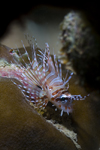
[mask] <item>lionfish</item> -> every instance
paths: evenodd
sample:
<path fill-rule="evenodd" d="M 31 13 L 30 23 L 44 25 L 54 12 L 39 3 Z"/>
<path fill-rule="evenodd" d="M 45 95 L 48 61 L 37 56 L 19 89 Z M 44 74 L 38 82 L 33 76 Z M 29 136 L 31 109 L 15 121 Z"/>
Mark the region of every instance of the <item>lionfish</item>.
<path fill-rule="evenodd" d="M 29 35 L 25 35 L 31 48 L 32 55 L 32 58 L 30 57 L 28 52 L 27 52 L 26 48 L 22 42 L 25 53 L 21 54 L 22 53 L 18 50 L 20 49 L 14 50 L 12 48 L 9 52 L 12 56 L 15 62 L 10 64 L 6 63 L 6 65 L 2 66 L 0 66 L 0 75 L 1 77 L 14 78 L 18 80 L 21 84 L 16 85 L 21 89 L 21 91 L 25 96 L 28 101 L 34 104 L 35 108 L 40 108 L 44 109 L 48 102 L 49 101 L 55 106 L 59 109 L 61 110 L 61 116 L 66 111 L 68 115 L 72 110 L 72 104 L 73 100 L 83 100 L 87 97 L 86 96 L 82 97 L 81 95 L 71 95 L 68 91 L 69 86 L 65 86 L 67 85 L 73 73 L 71 73 L 69 77 L 62 78 L 62 71 L 61 64 L 57 59 L 56 55 L 53 55 L 53 59 L 51 56 L 48 43 L 45 43 L 45 50 L 43 51 L 42 49 L 38 49 L 37 44 L 38 43 L 34 44 L 33 41 L 34 37 L 29 38 L 31 37 Z M 39 53 L 38 55 L 36 52 L 37 48 Z M 14 84 L 18 84 L 17 83 L 13 81 Z M 27 63 L 25 60 L 27 57 Z"/>

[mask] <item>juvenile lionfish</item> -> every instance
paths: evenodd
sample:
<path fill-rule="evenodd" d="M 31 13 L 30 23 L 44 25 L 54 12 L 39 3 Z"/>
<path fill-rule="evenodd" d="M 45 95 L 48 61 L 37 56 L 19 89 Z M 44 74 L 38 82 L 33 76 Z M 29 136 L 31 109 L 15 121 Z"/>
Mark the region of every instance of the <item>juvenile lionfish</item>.
<path fill-rule="evenodd" d="M 69 77 L 64 79 L 63 79 L 62 75 L 62 71 L 60 61 L 59 63 L 55 55 L 53 55 L 53 60 L 51 56 L 48 43 L 45 43 L 45 50 L 38 49 L 37 44 L 33 44 L 33 39 L 26 35 L 26 37 L 31 48 L 32 54 L 32 59 L 29 55 L 23 43 L 23 45 L 25 52 L 23 55 L 19 50 L 20 49 L 14 50 L 12 49 L 9 51 L 13 58 L 15 62 L 15 63 L 8 64 L 0 66 L 0 75 L 1 77 L 14 78 L 21 82 L 22 83 L 17 85 L 21 90 L 21 91 L 25 96 L 27 100 L 33 103 L 36 108 L 40 108 L 44 109 L 48 102 L 49 101 L 55 106 L 59 109 L 61 110 L 61 116 L 63 113 L 63 111 L 68 113 L 72 112 L 72 104 L 73 100 L 83 100 L 87 97 L 86 96 L 82 97 L 81 95 L 71 95 L 68 91 L 68 86 L 66 87 L 73 73 L 71 73 Z M 39 54 L 37 54 L 36 50 L 38 50 Z M 26 62 L 25 58 L 26 60 L 27 58 L 27 64 Z M 12 83 L 16 84 L 14 81 Z"/>

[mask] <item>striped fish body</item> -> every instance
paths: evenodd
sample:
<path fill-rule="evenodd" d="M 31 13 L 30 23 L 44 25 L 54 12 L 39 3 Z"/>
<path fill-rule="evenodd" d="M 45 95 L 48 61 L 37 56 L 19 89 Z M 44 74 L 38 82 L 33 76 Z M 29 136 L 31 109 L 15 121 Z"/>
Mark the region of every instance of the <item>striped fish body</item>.
<path fill-rule="evenodd" d="M 72 112 L 72 104 L 73 100 L 84 99 L 86 98 L 84 96 L 82 99 L 81 95 L 71 95 L 68 91 L 68 87 L 66 87 L 66 85 L 70 79 L 73 73 L 71 73 L 67 80 L 62 78 L 62 73 L 61 64 L 57 61 L 56 56 L 57 55 L 53 55 L 53 60 L 50 54 L 49 47 L 49 46 L 46 42 L 45 45 L 45 51 L 39 50 L 41 49 L 38 50 L 40 54 L 37 54 L 36 52 L 37 46 L 30 42 L 28 35 L 26 38 L 27 38 L 31 48 L 32 52 L 32 59 L 30 59 L 30 57 L 24 45 L 23 43 L 23 45 L 25 52 L 24 54 L 20 54 L 20 51 L 18 50 L 11 50 L 9 51 L 15 61 L 15 65 L 14 63 L 3 65 L 0 68 L 0 75 L 1 77 L 14 78 L 21 82 L 21 84 L 17 85 L 25 96 L 27 100 L 33 103 L 36 108 L 39 108 L 44 109 L 48 102 L 48 101 L 52 102 L 55 106 L 68 114 L 71 112 Z M 27 57 L 27 64 L 25 60 Z M 12 82 L 15 84 L 16 84 L 14 81 Z"/>

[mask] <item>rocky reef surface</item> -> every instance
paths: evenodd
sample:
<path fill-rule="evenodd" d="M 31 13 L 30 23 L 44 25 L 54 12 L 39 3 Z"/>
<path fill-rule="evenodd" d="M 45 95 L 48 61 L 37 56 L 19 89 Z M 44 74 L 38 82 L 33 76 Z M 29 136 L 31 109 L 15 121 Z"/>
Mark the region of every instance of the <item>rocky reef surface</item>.
<path fill-rule="evenodd" d="M 0 79 L 0 150 L 6 149 L 11 150 L 11 149 L 18 150 L 23 149 L 34 150 L 32 149 L 36 150 L 41 149 L 39 150 L 46 149 L 54 149 L 62 150 L 60 149 L 66 150 L 67 149 L 72 150 L 76 149 L 74 145 L 70 139 L 66 138 L 66 136 L 57 130 L 49 123 L 42 117 L 38 114 L 36 112 L 25 100 L 23 96 L 17 87 L 14 85 L 13 84 L 10 79 Z"/>
<path fill-rule="evenodd" d="M 0 128 L 0 149 L 12 149 L 16 150 L 19 149 L 30 149 L 28 150 L 38 149 L 42 150 L 43 149 L 69 149 L 73 149 L 80 148 L 79 144 L 77 144 L 77 134 L 72 131 L 71 131 L 59 124 L 55 125 L 52 121 L 44 119 L 40 114 L 36 112 L 32 106 L 31 106 L 29 102 L 26 101 L 24 96 L 22 94 L 20 89 L 15 85 L 13 83 L 11 79 L 4 78 L 0 77 Z M 14 60 L 10 57 L 9 52 L 10 48 L 3 45 L 1 45 L 0 48 L 0 58 L 1 56 L 0 62 L 0 66 L 4 66 L 4 62 L 12 62 L 12 64 Z M 60 125 L 59 126 L 59 127 L 56 126 Z M 67 131 L 66 132 L 66 133 L 63 132 Z"/>
<path fill-rule="evenodd" d="M 16 149 L 14 150 L 20 149 L 18 150 L 26 149 L 30 150 L 36 149 L 34 150 L 41 149 L 39 150 L 46 149 L 56 149 L 60 150 L 63 149 L 74 150 L 82 148 L 84 150 L 90 150 L 88 149 L 95 150 L 93 149 L 98 150 L 100 146 L 100 142 L 99 144 L 100 138 L 100 130 L 99 126 L 100 122 L 100 112 L 99 107 L 100 109 L 99 93 L 93 93 L 87 98 L 83 101 L 74 101 L 73 106 L 73 110 L 72 114 L 67 115 L 67 113 L 64 113 L 63 116 L 60 116 L 60 111 L 55 111 L 55 109 L 51 106 L 50 102 L 47 106 L 44 113 L 42 115 L 37 113 L 34 109 L 25 99 L 20 90 L 16 85 L 15 86 L 11 80 L 12 79 L 0 78 L 0 148 L 1 150 L 6 149 Z M 87 95 L 87 93 L 84 89 L 84 88 L 77 84 L 76 85 L 78 78 L 75 74 L 70 81 L 69 84 L 69 92 L 72 94 L 76 94 Z M 9 53 L 10 48 L 1 45 L 0 50 L 0 55 L 1 59 L 4 58 L 9 62 L 12 58 L 9 57 Z M 63 69 L 63 73 L 66 73 L 66 70 Z"/>

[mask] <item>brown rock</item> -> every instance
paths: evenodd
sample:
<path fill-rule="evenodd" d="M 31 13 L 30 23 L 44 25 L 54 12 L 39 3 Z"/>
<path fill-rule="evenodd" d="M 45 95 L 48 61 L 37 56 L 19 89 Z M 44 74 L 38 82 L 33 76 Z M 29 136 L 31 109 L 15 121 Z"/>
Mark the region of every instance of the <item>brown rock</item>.
<path fill-rule="evenodd" d="M 76 149 L 74 145 L 71 140 L 66 137 L 66 136 L 62 134 L 57 130 L 50 124 L 46 122 L 46 120 L 36 113 L 34 109 L 25 101 L 25 99 L 18 88 L 12 83 L 10 79 L 6 79 L 2 78 L 0 80 L 0 150 L 8 149 L 9 150 L 32 150 L 43 150 L 41 149 L 50 150 L 56 150 L 54 149 L 60 150 L 64 150 L 69 149 L 67 150 L 72 150 Z"/>

